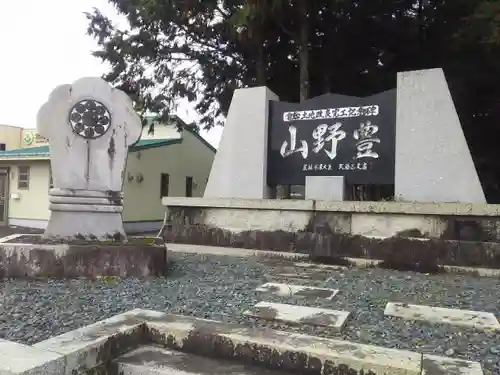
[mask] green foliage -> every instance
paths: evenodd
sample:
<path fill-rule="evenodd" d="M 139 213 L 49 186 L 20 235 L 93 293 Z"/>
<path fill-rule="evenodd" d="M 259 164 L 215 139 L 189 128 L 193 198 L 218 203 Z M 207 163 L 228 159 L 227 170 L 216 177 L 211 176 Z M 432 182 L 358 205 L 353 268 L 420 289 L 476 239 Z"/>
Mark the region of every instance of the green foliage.
<path fill-rule="evenodd" d="M 121 14 L 125 15 L 129 24 L 129 30 L 119 30 L 97 8 L 86 14 L 89 21 L 88 34 L 96 38 L 101 48 L 93 54 L 111 65 L 111 70 L 104 78 L 129 94 L 134 101 L 136 108 L 141 114 L 152 113 L 158 115 L 158 120 L 166 120 L 174 107 L 175 99 L 186 98 L 190 101 L 196 101 L 204 90 L 216 99 L 209 104 L 202 103 L 199 110 L 207 116 L 203 121 L 206 126 L 212 126 L 217 123 L 218 107 L 212 105 L 220 99 L 220 93 L 216 92 L 213 86 L 213 77 L 221 77 L 221 69 L 230 69 L 236 66 L 238 57 L 228 59 L 232 54 L 232 46 L 226 42 L 226 47 L 220 43 L 223 36 L 227 34 L 225 23 L 217 20 L 223 13 L 216 1 L 189 1 L 129 0 L 131 1 L 110 0 Z M 200 67 L 204 73 L 199 72 Z"/>
<path fill-rule="evenodd" d="M 469 19 L 471 27 L 469 31 L 473 33 L 475 32 L 479 32 L 483 42 L 489 44 L 500 45 L 500 0 L 487 0 L 479 3 L 473 15 Z"/>
<path fill-rule="evenodd" d="M 97 40 L 100 49 L 94 54 L 112 66 L 106 80 L 130 93 L 139 112 L 157 114 L 162 119 L 169 117 L 178 98 L 185 98 L 197 104 L 196 108 L 202 117 L 199 126 L 209 127 L 223 123 L 234 89 L 265 84 L 284 101 L 299 101 L 305 79 L 309 98 L 331 91 L 344 94 L 361 96 L 395 87 L 397 71 L 442 67 L 445 71 L 462 124 L 487 194 L 491 201 L 500 201 L 500 164 L 497 160 L 497 125 L 500 121 L 500 23 L 499 0 L 369 0 L 131 0 L 108 0 L 127 18 L 130 28 L 121 31 L 96 9 L 87 14 L 89 21 L 88 33 Z"/>

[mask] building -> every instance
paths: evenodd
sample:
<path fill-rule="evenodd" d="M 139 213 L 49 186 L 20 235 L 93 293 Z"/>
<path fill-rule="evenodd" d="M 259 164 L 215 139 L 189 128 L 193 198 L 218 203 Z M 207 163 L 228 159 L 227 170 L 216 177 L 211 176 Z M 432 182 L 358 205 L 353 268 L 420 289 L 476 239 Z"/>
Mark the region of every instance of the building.
<path fill-rule="evenodd" d="M 139 232 L 159 229 L 164 217 L 165 209 L 161 202 L 162 196 L 202 196 L 206 185 L 216 150 L 196 132 L 187 127 L 180 131 L 173 125 L 155 125 L 155 134 L 148 134 L 148 126 L 145 127 L 140 141 L 130 148 L 123 186 L 124 200 L 123 218 L 125 229 L 130 232 Z M 52 185 L 50 169 L 50 152 L 47 140 L 37 134 L 36 130 L 4 125 L 0 125 L 0 225 L 19 226 L 35 228 L 45 228 L 50 215 L 49 209 L 48 192 Z"/>

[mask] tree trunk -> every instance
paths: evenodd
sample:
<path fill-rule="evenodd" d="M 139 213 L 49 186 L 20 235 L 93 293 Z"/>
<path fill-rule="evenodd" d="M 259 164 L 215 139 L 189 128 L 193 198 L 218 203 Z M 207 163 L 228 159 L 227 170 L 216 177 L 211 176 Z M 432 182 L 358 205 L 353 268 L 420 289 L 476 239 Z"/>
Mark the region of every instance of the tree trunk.
<path fill-rule="evenodd" d="M 261 45 L 257 47 L 257 53 L 256 70 L 257 70 L 256 74 L 257 86 L 266 86 L 267 82 L 266 62 L 264 54 L 264 47 Z"/>
<path fill-rule="evenodd" d="M 261 31 L 259 25 L 253 29 L 255 30 L 256 62 L 256 80 L 257 86 L 266 86 L 267 82 L 267 78 L 266 59 L 264 51 L 264 43 Z"/>
<path fill-rule="evenodd" d="M 309 96 L 309 73 L 308 69 L 309 55 L 309 36 L 308 13 L 308 0 L 298 0 L 298 6 L 300 21 L 299 25 L 300 29 L 299 34 L 299 59 L 300 79 L 300 101 L 308 100 Z"/>
<path fill-rule="evenodd" d="M 303 102 L 309 98 L 309 72 L 308 68 L 309 58 L 309 36 L 308 13 L 308 0 L 297 0 L 299 15 L 299 36 L 298 40 L 299 44 L 299 77 L 300 101 Z M 291 194 L 291 186 L 283 186 L 283 197 L 290 200 Z"/>
<path fill-rule="evenodd" d="M 419 46 L 418 46 L 420 54 L 421 53 L 423 53 L 424 39 L 424 19 L 423 15 L 424 7 L 424 1 L 426 0 L 419 0 L 418 3 L 418 12 L 417 16 L 418 22 L 418 40 Z"/>

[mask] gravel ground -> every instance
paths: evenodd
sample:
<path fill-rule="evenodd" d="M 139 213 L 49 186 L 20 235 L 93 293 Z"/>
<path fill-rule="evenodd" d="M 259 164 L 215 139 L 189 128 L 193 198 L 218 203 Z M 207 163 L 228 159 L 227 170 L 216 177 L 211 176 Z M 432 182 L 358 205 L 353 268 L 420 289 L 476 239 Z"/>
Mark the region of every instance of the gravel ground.
<path fill-rule="evenodd" d="M 288 261 L 245 259 L 221 256 L 175 254 L 176 263 L 169 279 L 153 279 L 140 281 L 135 279 L 90 281 L 86 280 L 58 281 L 0 281 L 0 338 L 31 344 L 134 308 L 143 308 L 253 325 L 266 324 L 240 316 L 242 312 L 261 300 L 353 311 L 352 317 L 343 332 L 338 335 L 323 328 L 296 327 L 275 323 L 267 324 L 274 328 L 335 337 L 362 343 L 412 350 L 482 362 L 487 374 L 500 375 L 500 332 L 485 332 L 443 325 L 436 325 L 384 317 L 383 312 L 387 301 L 400 302 L 492 312 L 500 318 L 500 279 L 450 275 L 430 275 L 374 269 L 353 269 L 328 272 L 329 281 L 306 281 L 302 284 L 336 288 L 341 291 L 332 301 L 299 297 L 262 296 L 252 291 L 258 286 L 270 280 L 268 274 L 300 272 Z"/>

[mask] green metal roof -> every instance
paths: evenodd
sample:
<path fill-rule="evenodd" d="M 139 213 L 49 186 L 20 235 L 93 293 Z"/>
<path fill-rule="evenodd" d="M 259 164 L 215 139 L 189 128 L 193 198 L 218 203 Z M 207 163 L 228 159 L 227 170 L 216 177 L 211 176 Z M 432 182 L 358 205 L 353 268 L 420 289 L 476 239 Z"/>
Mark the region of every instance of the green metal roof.
<path fill-rule="evenodd" d="M 49 157 L 50 153 L 49 144 L 44 146 L 32 147 L 18 149 L 14 149 L 5 151 L 0 151 L 0 159 L 4 158 L 43 157 Z M 182 139 L 147 139 L 143 140 L 139 140 L 137 143 L 130 147 L 129 151 L 136 151 L 148 149 L 158 147 L 181 143 Z"/>
<path fill-rule="evenodd" d="M 49 146 L 39 146 L 37 147 L 31 147 L 27 148 L 15 149 L 4 151 L 0 151 L 0 158 L 3 157 L 35 157 L 39 156 L 42 157 L 49 156 Z"/>

